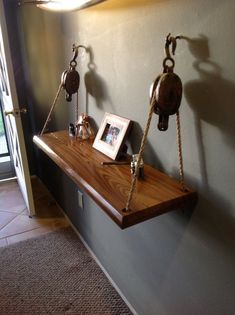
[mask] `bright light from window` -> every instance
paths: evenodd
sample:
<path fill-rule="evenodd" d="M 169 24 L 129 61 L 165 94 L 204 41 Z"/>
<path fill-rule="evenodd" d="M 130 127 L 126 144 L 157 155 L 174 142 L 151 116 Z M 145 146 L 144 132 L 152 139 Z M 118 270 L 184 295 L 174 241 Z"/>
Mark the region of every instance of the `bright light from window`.
<path fill-rule="evenodd" d="M 79 9 L 87 7 L 103 1 L 105 0 L 50 0 L 52 1 L 49 0 L 48 3 L 42 4 L 37 4 L 37 5 L 39 8 L 53 11 L 70 11 Z"/>

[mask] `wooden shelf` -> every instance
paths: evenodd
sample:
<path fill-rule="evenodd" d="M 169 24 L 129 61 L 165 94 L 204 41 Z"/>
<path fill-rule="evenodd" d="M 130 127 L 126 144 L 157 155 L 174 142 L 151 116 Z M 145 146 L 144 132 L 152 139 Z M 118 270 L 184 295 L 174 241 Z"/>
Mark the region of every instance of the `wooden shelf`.
<path fill-rule="evenodd" d="M 121 228 L 125 228 L 172 210 L 180 209 L 193 206 L 197 200 L 197 193 L 188 188 L 186 193 L 182 191 L 179 182 L 173 179 L 167 175 L 145 164 L 144 168 L 145 180 L 138 180 L 135 192 L 130 207 L 130 211 L 124 212 L 131 181 L 130 165 L 118 165 L 106 166 L 100 164 L 104 161 L 110 161 L 110 159 L 92 147 L 92 140 L 86 140 L 84 141 L 71 139 L 68 135 L 68 131 L 60 131 L 58 132 L 48 133 L 41 136 L 34 136 L 33 140 L 35 144 L 51 158 L 82 190 L 86 191 L 89 195 Z"/>

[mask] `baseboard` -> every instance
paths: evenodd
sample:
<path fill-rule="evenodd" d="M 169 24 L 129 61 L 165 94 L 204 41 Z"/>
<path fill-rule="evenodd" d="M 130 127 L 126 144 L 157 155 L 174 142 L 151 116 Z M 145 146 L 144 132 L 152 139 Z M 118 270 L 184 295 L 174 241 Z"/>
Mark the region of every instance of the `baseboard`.
<path fill-rule="evenodd" d="M 81 235 L 77 229 L 73 224 L 69 218 L 64 212 L 62 209 L 62 211 L 63 213 L 66 218 L 70 224 L 74 231 L 78 236 L 81 240 L 84 245 L 92 257 L 101 269 L 111 284 L 115 289 L 118 293 L 129 308 L 133 315 L 138 315 L 138 313 L 136 311 L 126 298 L 120 289 L 117 285 L 113 280 L 107 271 L 103 266 L 97 257 L 89 246 Z"/>
<path fill-rule="evenodd" d="M 47 190 L 49 195 L 54 199 L 58 206 L 61 211 L 67 220 L 74 231 L 78 236 L 90 254 L 95 261 L 101 269 L 111 284 L 115 289 L 118 293 L 129 308 L 133 315 L 138 315 L 138 314 L 134 308 L 129 302 L 124 295 L 118 286 L 113 280 L 107 271 L 103 266 L 97 257 L 76 228 L 64 211 L 58 204 L 48 189 L 45 187 Z M 37 176 L 33 175 L 30 177 L 33 179 L 37 178 L 41 181 Z M 42 184 L 45 186 L 43 183 Z"/>

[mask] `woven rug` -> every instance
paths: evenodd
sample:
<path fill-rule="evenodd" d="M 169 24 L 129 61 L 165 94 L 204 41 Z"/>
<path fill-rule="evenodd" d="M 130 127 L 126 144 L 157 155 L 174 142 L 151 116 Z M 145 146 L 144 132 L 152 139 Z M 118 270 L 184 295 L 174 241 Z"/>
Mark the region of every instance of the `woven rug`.
<path fill-rule="evenodd" d="M 22 315 L 39 314 L 54 314 L 58 315 L 62 314 L 91 315 L 121 315 L 132 314 L 119 295 L 107 279 L 102 271 L 90 255 L 78 237 L 71 228 L 67 228 L 0 249 L 0 315 L 18 314 Z"/>

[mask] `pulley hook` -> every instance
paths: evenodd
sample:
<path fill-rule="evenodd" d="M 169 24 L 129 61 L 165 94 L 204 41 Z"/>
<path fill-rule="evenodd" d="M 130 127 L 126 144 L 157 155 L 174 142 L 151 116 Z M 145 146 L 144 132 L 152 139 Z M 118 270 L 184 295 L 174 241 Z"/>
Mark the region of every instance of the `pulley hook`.
<path fill-rule="evenodd" d="M 172 57 L 170 51 L 170 45 L 172 45 L 172 54 L 175 55 L 175 52 L 177 44 L 177 39 L 181 39 L 181 36 L 179 35 L 175 37 L 171 36 L 171 33 L 169 33 L 166 38 L 165 47 L 165 51 L 166 57 L 172 59 Z"/>

